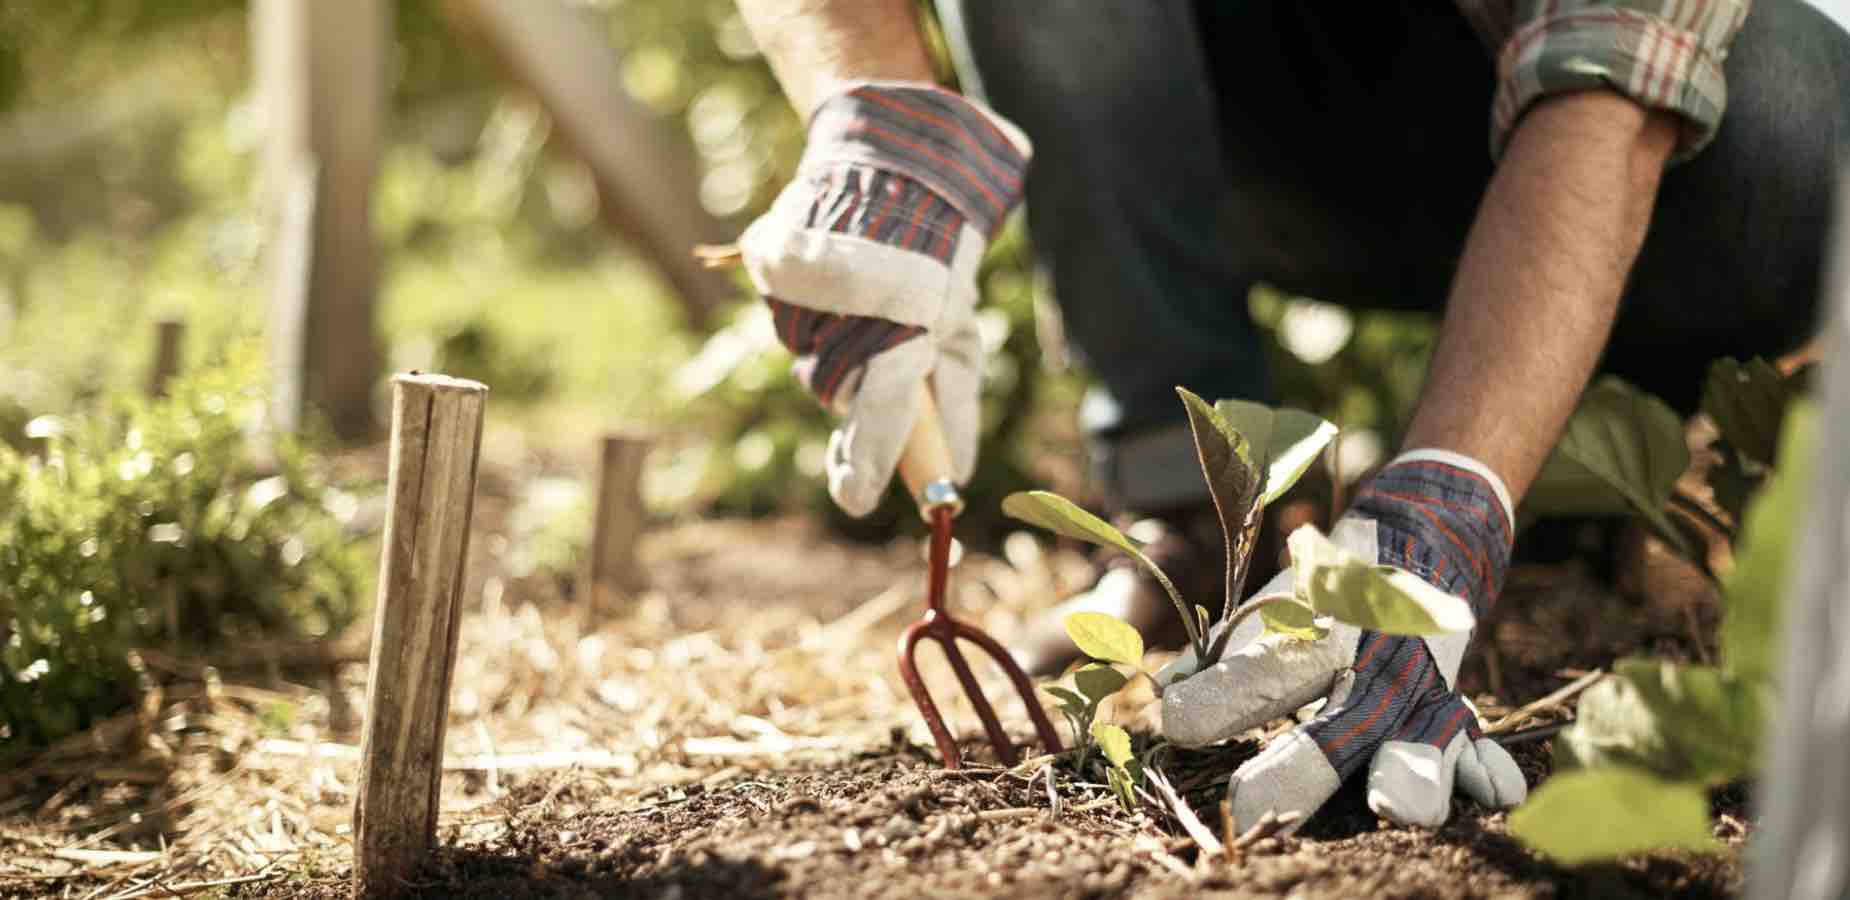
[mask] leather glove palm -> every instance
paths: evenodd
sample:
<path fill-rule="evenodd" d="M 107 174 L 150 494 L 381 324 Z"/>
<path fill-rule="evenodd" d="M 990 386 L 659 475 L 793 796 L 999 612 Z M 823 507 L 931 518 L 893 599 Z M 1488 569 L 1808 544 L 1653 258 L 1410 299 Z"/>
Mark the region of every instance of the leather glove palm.
<path fill-rule="evenodd" d="M 858 84 L 822 103 L 813 115 L 798 175 L 741 237 L 739 250 L 756 288 L 771 307 L 780 340 L 796 357 L 795 374 L 841 420 L 826 455 L 831 496 L 850 515 L 864 515 L 878 504 L 918 414 L 918 385 L 929 377 L 959 481 L 973 472 L 980 426 L 981 346 L 973 318 L 976 268 L 994 232 L 1019 199 L 1031 145 L 1015 126 L 980 105 L 932 85 L 899 82 Z"/>
<path fill-rule="evenodd" d="M 1273 742 L 1232 774 L 1229 796 L 1237 827 L 1248 828 L 1269 810 L 1310 815 L 1365 763 L 1369 768 L 1368 803 L 1377 813 L 1397 823 L 1435 827 L 1447 820 L 1454 787 L 1492 809 L 1514 807 L 1526 796 L 1526 781 L 1507 750 L 1483 736 L 1475 711 L 1453 686 L 1468 634 L 1400 638 L 1336 623 L 1325 638 L 1313 642 L 1263 634 L 1259 617 L 1251 616 L 1232 637 L 1220 659 L 1202 668 L 1190 649 L 1156 676 L 1163 689 L 1163 731 L 1170 740 L 1188 747 L 1219 741 L 1292 712 L 1321 697 L 1327 700 L 1313 719 Z M 1480 618 L 1487 612 L 1507 570 L 1511 535 L 1508 494 L 1494 474 L 1472 459 L 1438 451 L 1417 451 L 1399 458 L 1374 477 L 1333 531 L 1333 540 L 1365 560 L 1398 567 L 1466 600 Z M 1294 572 L 1288 569 L 1255 596 L 1291 592 Z"/>

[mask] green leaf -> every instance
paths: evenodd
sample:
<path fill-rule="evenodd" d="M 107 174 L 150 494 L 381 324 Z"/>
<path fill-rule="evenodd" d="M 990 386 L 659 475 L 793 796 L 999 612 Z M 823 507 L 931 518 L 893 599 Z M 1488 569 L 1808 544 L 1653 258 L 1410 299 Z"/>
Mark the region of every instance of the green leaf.
<path fill-rule="evenodd" d="M 1666 778 L 1706 785 L 1721 784 L 1752 773 L 1770 694 L 1767 685 L 1733 678 L 1713 667 L 1676 664 L 1650 659 L 1628 659 L 1615 664 L 1615 675 L 1591 687 L 1578 702 L 1575 722 L 1556 739 L 1555 750 L 1561 768 L 1592 768 L 1621 765 L 1649 771 Z"/>
<path fill-rule="evenodd" d="M 1738 543 L 1735 567 L 1726 580 L 1721 643 L 1724 664 L 1731 673 L 1745 679 L 1771 679 L 1777 662 L 1782 601 L 1788 589 L 1790 561 L 1795 551 L 1816 443 L 1816 408 L 1801 401 L 1786 420 L 1779 461 L 1765 489 L 1749 504 Z"/>
<path fill-rule="evenodd" d="M 1239 400 L 1223 399 L 1215 403 L 1214 408 L 1232 428 L 1244 436 L 1251 446 L 1255 464 L 1265 472 L 1260 504 L 1269 504 L 1287 491 L 1308 469 L 1337 433 L 1336 425 L 1308 412 Z"/>
<path fill-rule="evenodd" d="M 1143 555 L 1134 541 L 1109 524 L 1057 494 L 1044 491 L 1014 492 L 1004 499 L 1002 506 L 1004 514 L 1063 536 L 1118 549 L 1138 557 Z"/>
<path fill-rule="evenodd" d="M 1366 563 L 1334 543 L 1313 526 L 1305 524 L 1287 539 L 1296 576 L 1295 595 L 1315 612 L 1355 626 L 1398 635 L 1419 635 L 1469 631 L 1476 620 L 1465 601 L 1433 586 L 1413 574 L 1392 567 Z"/>
<path fill-rule="evenodd" d="M 1712 365 L 1706 378 L 1701 402 L 1702 408 L 1716 424 L 1723 438 L 1738 451 L 1749 458 L 1768 465 L 1777 458 L 1783 421 L 1789 405 L 1800 393 L 1799 380 L 1788 378 L 1765 359 L 1757 357 L 1744 363 L 1731 358 L 1718 359 Z"/>
<path fill-rule="evenodd" d="M 1093 659 L 1136 666 L 1141 665 L 1144 648 L 1142 637 L 1134 628 L 1107 614 L 1094 612 L 1079 612 L 1067 616 L 1064 621 L 1065 630 L 1080 650 Z"/>
<path fill-rule="evenodd" d="M 1223 603 L 1223 615 L 1230 611 L 1239 601 L 1263 510 L 1259 497 L 1262 485 L 1262 470 L 1256 465 L 1250 445 L 1246 438 L 1197 395 L 1179 386 L 1176 390 L 1184 402 L 1202 470 L 1212 497 L 1223 533 L 1227 575 Z"/>
<path fill-rule="evenodd" d="M 1524 501 L 1526 512 L 1541 515 L 1608 515 L 1626 511 L 1641 517 L 1666 541 L 1686 556 L 1693 551 L 1688 538 L 1671 522 L 1665 509 L 1676 482 L 1691 462 L 1680 417 L 1659 399 L 1609 375 L 1590 387 L 1561 439 Z"/>
<path fill-rule="evenodd" d="M 1720 849 L 1711 838 L 1706 795 L 1699 786 L 1662 781 L 1637 769 L 1614 767 L 1588 771 L 1555 774 L 1546 780 L 1509 818 L 1510 829 L 1526 844 L 1567 865 L 1579 865 L 1659 849 L 1676 848 L 1708 852 Z"/>
<path fill-rule="evenodd" d="M 1046 529 L 1063 536 L 1121 550 L 1130 555 L 1153 575 L 1168 593 L 1189 626 L 1186 608 L 1178 591 L 1165 573 L 1141 551 L 1137 543 L 1107 523 L 1057 494 L 1044 491 L 1030 491 L 1011 494 L 1003 500 L 1002 509 L 1005 515 Z M 1198 636 L 1191 634 L 1191 640 L 1198 640 Z M 1140 661 L 1132 660 L 1129 664 L 1136 665 Z"/>
<path fill-rule="evenodd" d="M 1081 694 L 1094 704 L 1115 693 L 1129 682 L 1129 678 L 1108 665 L 1100 663 L 1094 663 L 1080 669 L 1075 676 L 1075 682 Z"/>
<path fill-rule="evenodd" d="M 1090 706 L 1086 699 L 1078 694 L 1066 688 L 1055 686 L 1044 686 L 1043 690 L 1061 700 L 1061 709 L 1071 715 L 1083 715 Z"/>
<path fill-rule="evenodd" d="M 1094 723 L 1091 727 L 1091 733 L 1107 760 L 1115 767 L 1121 768 L 1134 759 L 1129 734 L 1122 727 L 1102 721 Z"/>
<path fill-rule="evenodd" d="M 1327 635 L 1328 630 L 1316 623 L 1316 612 L 1294 598 L 1266 603 L 1259 608 L 1258 612 L 1268 632 L 1290 636 L 1301 640 L 1312 641 L 1318 640 Z"/>

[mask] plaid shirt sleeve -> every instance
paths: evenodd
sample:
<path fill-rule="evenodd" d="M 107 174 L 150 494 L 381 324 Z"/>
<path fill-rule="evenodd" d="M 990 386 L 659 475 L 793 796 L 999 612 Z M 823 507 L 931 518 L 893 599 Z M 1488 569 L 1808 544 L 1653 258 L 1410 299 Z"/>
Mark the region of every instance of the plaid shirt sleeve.
<path fill-rule="evenodd" d="M 1678 114 L 1684 123 L 1673 163 L 1690 159 L 1712 140 L 1727 104 L 1723 65 L 1729 46 L 1746 16 L 1752 0 L 1458 0 L 1458 5 L 1497 57 L 1499 84 L 1493 107 L 1490 140 L 1493 158 L 1500 158 L 1517 121 L 1534 102 L 1550 95 L 1594 88 L 1610 88 L 1645 106 Z"/>

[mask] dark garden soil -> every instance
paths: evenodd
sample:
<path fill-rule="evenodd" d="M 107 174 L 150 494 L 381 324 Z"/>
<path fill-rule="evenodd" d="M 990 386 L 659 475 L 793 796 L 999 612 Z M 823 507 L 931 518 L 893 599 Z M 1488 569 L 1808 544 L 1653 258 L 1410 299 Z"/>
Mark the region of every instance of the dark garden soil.
<path fill-rule="evenodd" d="M 1266 838 L 1211 860 L 1153 806 L 1129 815 L 1100 787 L 1036 759 L 1010 770 L 994 763 L 964 703 L 944 703 L 972 758 L 964 771 L 942 770 L 893 670 L 893 640 L 922 604 L 923 568 L 915 539 L 878 547 L 844 544 L 802 519 L 666 524 L 644 540 L 651 587 L 607 614 L 587 615 L 565 579 L 519 560 L 519 489 L 486 490 L 451 716 L 439 849 L 412 886 L 411 897 L 776 897 L 1726 897 L 1740 889 L 1739 849 L 1749 830 L 1740 790 L 1717 799 L 1723 855 L 1657 854 L 1618 865 L 1567 871 L 1529 853 L 1506 832 L 1506 817 L 1456 799 L 1450 823 L 1435 832 L 1385 826 L 1352 783 L 1296 836 Z M 221 896 L 252 898 L 346 898 L 351 865 L 350 816 L 364 665 L 344 664 L 333 676 L 281 675 L 311 687 L 291 721 L 202 731 L 213 762 L 168 767 L 170 783 L 154 788 L 52 779 L 16 785 L 0 804 L 0 897 Z M 1708 591 L 1640 543 L 1624 566 L 1629 593 L 1601 586 L 1576 562 L 1519 568 L 1461 683 L 1491 721 L 1629 652 L 1702 656 L 1717 614 Z M 1091 576 L 1079 553 L 1022 536 L 991 553 L 970 553 L 954 573 L 959 605 L 1003 639 Z M 1219 748 L 1172 754 L 1163 767 L 1216 833 L 1226 774 L 1258 748 L 1257 735 Z M 88 847 L 163 855 L 131 865 L 63 859 L 56 850 L 89 839 Z M 1144 739 L 1155 731 L 1150 697 L 1133 693 L 1110 714 Z M 1546 740 L 1513 747 L 1533 785 L 1549 771 Z M 162 829 L 99 830 L 135 811 L 161 812 Z M 955 696 L 955 682 L 931 659 L 927 678 L 942 701 Z M 1019 703 L 999 705 L 1018 740 L 1030 734 Z M 1561 720 L 1560 708 L 1538 711 L 1531 724 Z M 186 886 L 241 877 L 253 880 L 201 889 Z"/>

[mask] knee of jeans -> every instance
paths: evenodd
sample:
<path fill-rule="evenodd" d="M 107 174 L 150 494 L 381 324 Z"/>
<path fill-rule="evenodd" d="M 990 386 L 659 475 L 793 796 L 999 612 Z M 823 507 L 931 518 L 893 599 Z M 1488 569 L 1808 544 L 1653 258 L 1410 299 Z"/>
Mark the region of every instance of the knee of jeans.
<path fill-rule="evenodd" d="M 1770 354 L 1794 347 L 1814 331 L 1825 244 L 1832 217 L 1839 165 L 1850 153 L 1850 34 L 1802 0 L 1760 0 L 1753 8 L 1727 60 L 1728 105 L 1714 142 L 1693 160 L 1666 173 L 1656 229 L 1663 230 L 1654 270 L 1661 275 L 1666 266 L 1688 275 L 1701 272 L 1705 283 L 1686 285 L 1680 317 L 1666 328 L 1721 328 L 1749 335 Z M 1707 324 L 1687 320 L 1691 303 L 1705 307 Z"/>
<path fill-rule="evenodd" d="M 1816 186 L 1833 178 L 1837 166 L 1850 149 L 1850 33 L 1804 0 L 1762 0 L 1756 3 L 1735 42 L 1725 66 L 1728 94 L 1723 124 L 1710 151 L 1728 157 L 1737 175 L 1771 188 L 1816 193 Z"/>

